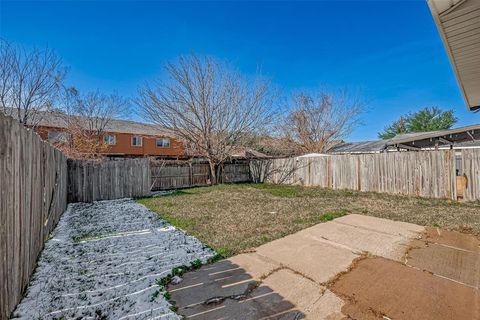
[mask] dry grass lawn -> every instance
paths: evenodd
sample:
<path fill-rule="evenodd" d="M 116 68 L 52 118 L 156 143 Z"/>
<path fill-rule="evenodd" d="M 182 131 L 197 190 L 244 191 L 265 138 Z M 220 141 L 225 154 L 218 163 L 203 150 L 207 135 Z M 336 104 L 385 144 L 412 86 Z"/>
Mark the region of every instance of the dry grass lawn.
<path fill-rule="evenodd" d="M 308 187 L 265 184 L 237 184 L 187 189 L 165 196 L 140 199 L 138 201 L 159 214 L 174 225 L 185 230 L 216 250 L 224 256 L 230 256 L 319 223 L 349 213 L 361 214 L 424 225 L 456 230 L 480 235 L 480 203 L 462 203 L 446 200 L 440 200 L 372 193 L 364 193 Z"/>

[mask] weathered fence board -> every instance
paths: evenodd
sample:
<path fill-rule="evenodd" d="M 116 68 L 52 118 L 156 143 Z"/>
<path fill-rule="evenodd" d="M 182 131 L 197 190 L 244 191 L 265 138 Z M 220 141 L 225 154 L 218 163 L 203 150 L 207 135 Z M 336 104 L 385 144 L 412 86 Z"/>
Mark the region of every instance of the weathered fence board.
<path fill-rule="evenodd" d="M 464 193 L 464 199 L 469 201 L 476 200 L 480 200 L 480 149 L 463 149 L 462 152 L 462 167 L 465 175 L 467 179 L 466 187 Z"/>
<path fill-rule="evenodd" d="M 37 258 L 43 248 L 43 244 L 66 208 L 67 202 L 67 161 L 65 157 L 60 151 L 45 143 L 31 130 L 25 128 L 18 121 L 0 114 L 0 260 L 0 319 L 6 319 L 18 303 L 35 267 Z"/>
<path fill-rule="evenodd" d="M 220 167 L 219 182 L 222 183 L 233 183 L 250 182 L 251 180 L 250 167 L 248 161 L 237 161 L 233 162 L 225 163 Z"/>
<path fill-rule="evenodd" d="M 141 159 L 130 159 L 115 161 L 100 161 L 68 160 L 68 202 L 90 202 L 100 200 L 107 200 L 131 197 L 138 197 L 150 195 L 150 168 L 148 159 L 143 158 Z"/>
<path fill-rule="evenodd" d="M 411 195 L 426 197 L 456 199 L 455 154 L 454 150 L 442 150 L 440 151 L 405 152 L 395 152 L 376 154 L 346 155 L 338 155 L 268 160 L 263 160 L 263 173 L 267 181 L 288 184 L 299 184 L 309 186 L 319 186 L 328 188 L 389 193 Z M 479 189 L 479 175 L 478 171 L 480 167 L 479 150 L 464 154 L 466 158 L 464 167 L 468 169 L 472 178 L 471 188 L 467 190 L 469 200 L 480 200 Z"/>
<path fill-rule="evenodd" d="M 211 184 L 209 164 L 205 162 L 186 162 L 170 161 L 151 161 L 151 176 L 152 182 L 151 187 L 152 191 L 165 190 L 198 186 L 207 186 Z M 245 162 L 233 162 L 225 163 L 219 168 L 218 177 L 219 183 L 230 183 L 251 182 L 250 168 L 249 164 L 246 160 Z"/>

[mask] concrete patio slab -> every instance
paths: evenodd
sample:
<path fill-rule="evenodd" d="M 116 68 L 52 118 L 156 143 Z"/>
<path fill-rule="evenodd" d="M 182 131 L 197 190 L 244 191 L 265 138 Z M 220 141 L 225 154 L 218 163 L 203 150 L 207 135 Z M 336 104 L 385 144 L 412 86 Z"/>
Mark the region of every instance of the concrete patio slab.
<path fill-rule="evenodd" d="M 478 289 L 480 286 L 480 241 L 474 236 L 439 229 L 429 228 L 420 241 L 416 241 L 408 254 L 406 261 L 407 265 L 431 272 L 436 275 L 450 279 Z"/>
<path fill-rule="evenodd" d="M 168 286 L 171 297 L 171 302 L 180 307 L 177 312 L 192 319 L 259 319 L 267 317 L 291 319 L 300 316 L 304 318 L 302 312 L 296 309 L 295 305 L 285 299 L 282 295 L 271 288 L 266 284 L 256 280 L 243 268 L 229 260 L 224 260 L 209 266 L 202 267 L 199 271 L 187 273 L 180 284 Z M 268 277 L 269 271 L 262 262 L 258 263 L 260 259 L 250 254 L 239 259 L 233 259 L 245 263 L 246 267 L 253 270 L 257 267 L 267 273 L 259 277 Z M 322 292 L 316 288 L 316 292 Z"/>
<path fill-rule="evenodd" d="M 312 281 L 288 269 L 282 269 L 268 277 L 262 283 L 267 286 L 297 307 L 304 314 L 306 319 L 342 319 L 345 317 L 341 311 L 344 304 L 343 300 L 339 298 L 323 286 L 319 285 Z"/>
<path fill-rule="evenodd" d="M 307 236 L 301 232 L 266 244 L 259 247 L 255 250 L 258 254 L 273 260 L 296 271 L 318 283 L 323 283 L 328 281 L 340 272 L 347 270 L 353 260 L 360 255 L 356 254 L 349 249 L 318 241 Z"/>
<path fill-rule="evenodd" d="M 368 230 L 395 235 L 399 235 L 408 238 L 415 238 L 421 233 L 425 231 L 425 228 L 421 226 L 415 224 L 374 217 L 355 214 L 350 214 L 336 219 L 332 222 L 346 224 L 358 228 L 362 228 Z"/>
<path fill-rule="evenodd" d="M 480 253 L 480 239 L 472 235 L 447 230 L 443 230 L 438 228 L 426 228 L 426 233 L 422 236 L 422 240 L 456 248 Z"/>
<path fill-rule="evenodd" d="M 233 297 L 247 294 L 253 288 L 258 286 L 258 282 L 249 275 L 244 269 L 228 260 L 224 260 L 209 266 L 202 268 L 202 272 L 192 272 L 179 284 L 170 288 L 169 291 L 179 305 L 190 307 L 201 304 L 212 298 L 219 297 Z"/>
<path fill-rule="evenodd" d="M 318 224 L 302 231 L 297 234 L 302 236 L 309 241 L 313 240 L 329 244 L 333 246 L 341 246 L 354 252 L 360 254 L 364 252 L 396 260 L 401 261 L 407 249 L 407 245 L 410 239 L 400 235 L 395 235 L 371 230 L 340 223 L 333 222 L 331 223 Z"/>
<path fill-rule="evenodd" d="M 359 261 L 349 273 L 344 274 L 331 286 L 331 290 L 339 296 L 344 298 L 345 305 L 341 310 L 349 317 L 355 319 L 392 319 L 417 319 L 428 320 L 451 319 L 480 319 L 480 296 L 478 290 L 423 272 L 400 263 L 382 258 L 369 258 Z"/>
<path fill-rule="evenodd" d="M 240 259 L 236 257 L 214 264 L 214 268 L 204 267 L 197 271 L 186 274 L 182 283 L 170 286 L 171 302 L 180 307 L 177 312 L 191 319 L 323 319 L 343 319 L 341 309 L 344 302 L 324 287 L 291 270 L 285 268 L 266 270 L 263 260 L 254 254 L 245 254 Z M 255 281 L 241 265 L 233 264 L 231 260 L 235 260 L 240 263 L 245 263 L 246 269 L 254 270 L 256 265 L 268 272 L 260 276 L 261 281 Z"/>
<path fill-rule="evenodd" d="M 252 253 L 239 254 L 239 255 L 232 257 L 228 260 L 232 263 L 239 266 L 245 270 L 252 278 L 256 280 L 260 280 L 272 272 L 272 271 L 282 266 L 279 263 L 260 255 L 257 253 L 252 252 Z"/>
<path fill-rule="evenodd" d="M 265 285 L 260 285 L 247 299 L 240 301 L 230 299 L 226 299 L 220 303 L 207 305 L 203 304 L 192 306 L 188 308 L 180 308 L 178 312 L 189 319 L 200 320 L 215 320 L 226 319 L 230 320 L 263 319 L 276 319 L 280 320 L 305 319 L 305 315 L 291 303 Z"/>

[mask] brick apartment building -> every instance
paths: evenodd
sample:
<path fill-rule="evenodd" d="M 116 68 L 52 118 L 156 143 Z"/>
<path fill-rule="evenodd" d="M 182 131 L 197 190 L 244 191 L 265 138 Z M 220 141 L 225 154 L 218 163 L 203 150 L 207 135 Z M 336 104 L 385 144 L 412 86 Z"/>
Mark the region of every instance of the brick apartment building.
<path fill-rule="evenodd" d="M 104 141 L 108 146 L 105 155 L 111 157 L 133 157 L 156 156 L 168 158 L 182 158 L 185 154 L 185 150 L 181 141 L 175 138 L 171 132 L 156 125 L 125 120 L 110 120 L 105 128 Z M 54 112 L 42 112 L 34 129 L 43 139 L 52 143 L 61 143 L 67 141 L 69 137 L 66 131 L 66 127 L 65 115 Z"/>

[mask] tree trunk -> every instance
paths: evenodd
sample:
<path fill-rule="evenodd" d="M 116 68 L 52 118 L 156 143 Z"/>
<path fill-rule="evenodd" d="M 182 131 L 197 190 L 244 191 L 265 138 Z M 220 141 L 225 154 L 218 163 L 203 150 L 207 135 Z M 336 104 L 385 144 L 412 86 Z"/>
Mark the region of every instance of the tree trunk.
<path fill-rule="evenodd" d="M 210 159 L 208 160 L 210 172 L 211 182 L 212 185 L 217 184 L 217 180 L 216 167 L 215 163 L 211 160 Z"/>

